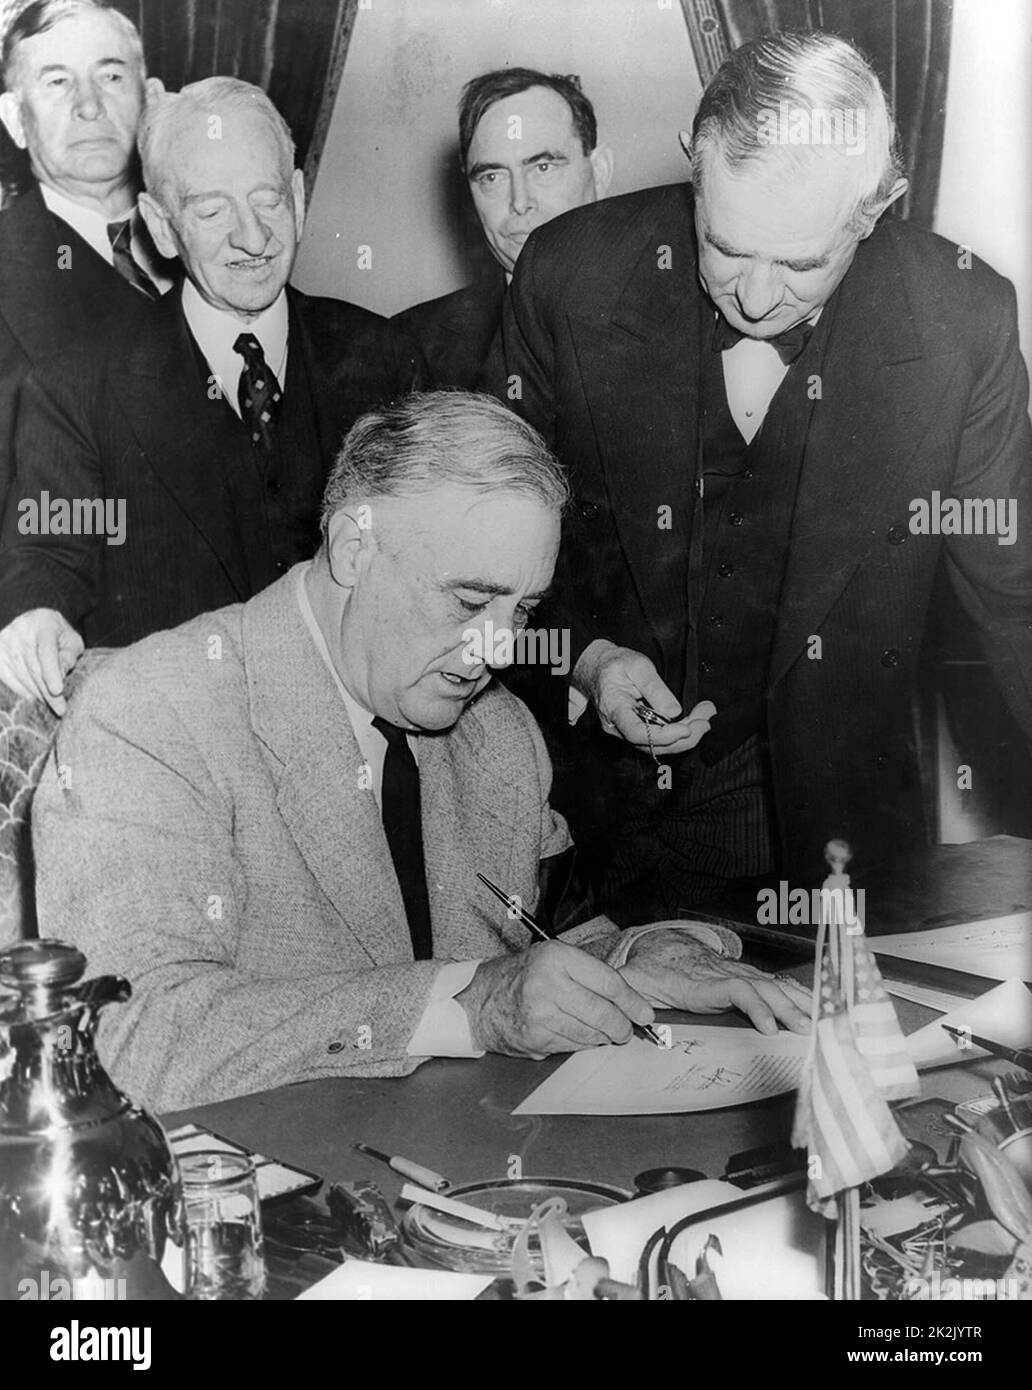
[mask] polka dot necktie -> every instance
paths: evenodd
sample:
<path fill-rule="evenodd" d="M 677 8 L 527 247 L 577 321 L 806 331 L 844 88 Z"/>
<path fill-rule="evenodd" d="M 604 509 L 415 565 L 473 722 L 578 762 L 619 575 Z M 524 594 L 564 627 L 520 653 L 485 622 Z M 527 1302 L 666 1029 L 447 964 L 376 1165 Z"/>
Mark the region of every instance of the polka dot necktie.
<path fill-rule="evenodd" d="M 282 397 L 282 391 L 274 373 L 267 365 L 261 345 L 253 334 L 241 333 L 234 342 L 234 350 L 243 357 L 244 363 L 238 386 L 238 400 L 241 416 L 248 430 L 251 441 L 254 447 L 271 452 L 274 440 L 274 427 Z"/>

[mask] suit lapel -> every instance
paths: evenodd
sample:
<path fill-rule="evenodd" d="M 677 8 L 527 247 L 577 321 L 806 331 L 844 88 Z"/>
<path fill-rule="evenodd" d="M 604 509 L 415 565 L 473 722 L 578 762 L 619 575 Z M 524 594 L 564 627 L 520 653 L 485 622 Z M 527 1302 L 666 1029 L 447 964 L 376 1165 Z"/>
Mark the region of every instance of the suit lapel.
<path fill-rule="evenodd" d="M 118 369 L 112 373 L 113 389 L 149 463 L 219 559 L 242 599 L 252 592 L 245 551 L 236 516 L 239 489 L 232 486 L 233 467 L 249 465 L 247 444 L 235 415 L 223 400 L 210 398 L 197 361 L 197 349 L 182 312 L 180 294 L 173 289 L 135 327 Z"/>
<path fill-rule="evenodd" d="M 373 965 L 411 960 L 411 944 L 404 907 L 373 791 L 363 785 L 363 760 L 339 693 L 304 624 L 297 605 L 297 572 L 293 571 L 245 605 L 243 616 L 244 648 L 250 688 L 252 726 L 280 765 L 276 788 L 277 806 L 307 867 Z"/>
<path fill-rule="evenodd" d="M 698 424 L 698 318 L 701 290 L 697 287 L 691 207 L 688 199 L 663 233 L 670 250 L 670 268 L 661 267 L 661 249 L 650 242 L 635 265 L 610 315 L 600 323 L 574 324 L 580 368 L 595 421 L 605 485 L 628 565 L 645 613 L 651 618 L 660 606 L 684 604 L 684 571 L 687 561 Z M 661 506 L 673 509 L 673 540 L 680 560 L 671 592 L 657 593 L 657 526 Z M 656 642 L 663 646 L 662 634 L 656 629 Z"/>
<path fill-rule="evenodd" d="M 941 376 L 930 382 L 890 230 L 886 227 L 862 244 L 839 290 L 824 361 L 820 365 L 821 399 L 814 404 L 804 454 L 770 671 L 770 685 L 776 684 L 799 656 L 870 547 L 883 541 L 886 520 L 884 509 L 898 491 L 898 482 L 927 427 L 927 417 L 947 384 Z"/>
<path fill-rule="evenodd" d="M 33 360 L 78 345 L 86 323 L 95 328 L 112 316 L 114 306 L 124 303 L 133 308 L 137 299 L 144 302 L 68 224 L 60 223 L 48 210 L 37 187 L 31 188 L 0 215 L 0 294 L 6 319 Z M 65 247 L 71 263 L 66 265 L 61 254 Z"/>

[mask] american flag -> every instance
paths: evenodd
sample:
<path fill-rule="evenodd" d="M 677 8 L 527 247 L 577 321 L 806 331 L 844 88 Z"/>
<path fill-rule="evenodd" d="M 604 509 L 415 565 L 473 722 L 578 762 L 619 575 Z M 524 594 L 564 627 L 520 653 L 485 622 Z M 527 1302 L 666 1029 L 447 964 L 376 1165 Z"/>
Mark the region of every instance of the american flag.
<path fill-rule="evenodd" d="M 818 999 L 811 1051 L 798 1094 L 792 1140 L 794 1147 L 807 1148 L 809 1161 L 808 1205 L 828 1218 L 838 1215 L 837 1194 L 856 1187 L 893 1168 L 904 1156 L 908 1148 L 887 1103 L 918 1094 L 917 1072 L 907 1050 L 894 1009 L 862 934 L 850 934 L 841 921 L 821 931 Z"/>

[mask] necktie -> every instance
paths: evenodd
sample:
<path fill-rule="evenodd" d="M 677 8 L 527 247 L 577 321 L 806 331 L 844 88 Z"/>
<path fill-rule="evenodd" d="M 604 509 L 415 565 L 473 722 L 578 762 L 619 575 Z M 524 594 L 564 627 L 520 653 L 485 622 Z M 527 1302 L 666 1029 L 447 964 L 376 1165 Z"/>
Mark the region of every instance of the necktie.
<path fill-rule="evenodd" d="M 383 823 L 406 911 L 415 959 L 430 959 L 432 955 L 432 931 L 423 851 L 419 773 L 404 730 L 376 716 L 371 723 L 387 741 L 381 793 Z"/>
<path fill-rule="evenodd" d="M 241 333 L 234 342 L 234 350 L 243 357 L 244 363 L 238 386 L 238 401 L 242 418 L 248 429 L 252 443 L 268 451 L 272 448 L 274 435 L 273 426 L 283 394 L 274 373 L 267 365 L 261 345 L 253 334 Z"/>
<path fill-rule="evenodd" d="M 782 333 L 763 341 L 769 342 L 777 351 L 783 363 L 788 366 L 798 358 L 806 347 L 815 325 L 811 323 L 803 321 Z M 747 336 L 729 324 L 722 314 L 718 313 L 715 324 L 712 346 L 713 352 L 722 352 L 734 346 Z"/>
<path fill-rule="evenodd" d="M 107 224 L 107 232 L 113 255 L 113 265 L 120 275 L 149 299 L 154 300 L 159 299 L 159 291 L 154 283 L 133 257 L 131 248 L 132 230 L 132 218 Z"/>

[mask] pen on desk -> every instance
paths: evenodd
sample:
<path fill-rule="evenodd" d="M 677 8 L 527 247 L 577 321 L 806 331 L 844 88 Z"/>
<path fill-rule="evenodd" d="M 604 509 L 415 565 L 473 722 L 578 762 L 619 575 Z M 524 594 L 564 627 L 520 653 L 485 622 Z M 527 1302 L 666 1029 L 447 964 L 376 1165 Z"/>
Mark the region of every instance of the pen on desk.
<path fill-rule="evenodd" d="M 556 939 L 528 912 L 524 909 L 515 897 L 506 893 L 502 888 L 478 870 L 476 876 L 510 911 L 515 913 L 537 940 L 547 941 Z M 663 1041 L 651 1025 L 640 1025 L 632 1022 L 632 1028 L 635 1035 L 651 1042 L 656 1046 L 664 1047 Z"/>
<path fill-rule="evenodd" d="M 355 1142 L 354 1148 L 387 1164 L 391 1169 L 431 1191 L 442 1192 L 451 1186 L 447 1179 L 432 1170 L 400 1156 L 391 1156 L 363 1143 Z"/>
<path fill-rule="evenodd" d="M 958 1029 L 946 1024 L 942 1024 L 943 1029 L 956 1041 L 962 1041 L 969 1046 L 974 1045 L 1025 1070 L 1032 1071 L 1032 1048 L 1012 1048 L 972 1033 L 965 1029 Z"/>

